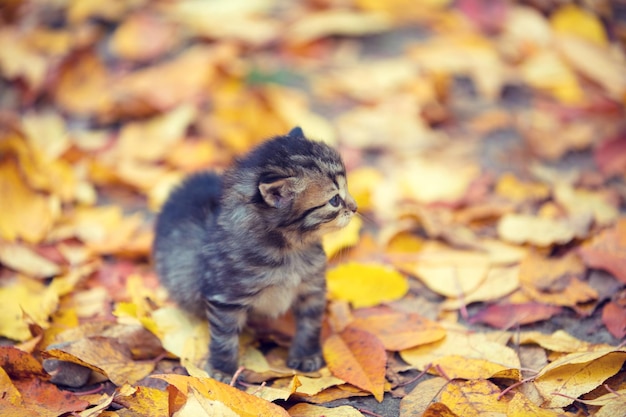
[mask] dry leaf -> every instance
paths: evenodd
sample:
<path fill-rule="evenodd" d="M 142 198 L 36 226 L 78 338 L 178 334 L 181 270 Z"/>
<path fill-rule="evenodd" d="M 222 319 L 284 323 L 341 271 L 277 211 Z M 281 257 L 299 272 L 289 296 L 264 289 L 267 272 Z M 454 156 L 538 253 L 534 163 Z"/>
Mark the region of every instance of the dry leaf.
<path fill-rule="evenodd" d="M 607 229 L 579 248 L 578 252 L 581 256 L 585 264 L 589 267 L 603 269 L 609 271 L 616 278 L 626 284 L 626 237 L 626 219 L 622 218 L 611 228 Z"/>
<path fill-rule="evenodd" d="M 378 401 L 382 402 L 385 379 L 385 368 L 387 359 L 384 346 L 375 336 L 363 330 L 347 328 L 340 333 L 330 336 L 323 344 L 324 357 L 331 372 L 336 376 L 353 385 L 372 393 Z"/>
<path fill-rule="evenodd" d="M 355 318 L 349 323 L 348 328 L 354 328 L 363 330 L 373 334 L 382 342 L 386 350 L 395 351 L 403 350 L 416 346 L 430 343 L 442 339 L 446 333 L 444 329 L 438 324 L 416 314 L 407 314 L 388 311 L 381 309 L 372 309 L 370 310 L 357 310 L 355 313 Z"/>
<path fill-rule="evenodd" d="M 517 244 L 528 243 L 540 246 L 549 246 L 555 244 L 564 244 L 570 242 L 577 234 L 575 229 L 565 221 L 520 214 L 514 214 L 510 213 L 503 216 L 498 223 L 498 234 L 500 238 L 508 242 Z"/>
<path fill-rule="evenodd" d="M 508 404 L 507 417 L 523 417 L 531 415 L 537 417 L 563 417 L 565 414 L 556 410 L 550 410 L 541 408 L 532 402 L 521 393 L 517 392 Z"/>
<path fill-rule="evenodd" d="M 171 374 L 169 375 L 154 375 L 153 378 L 161 379 L 173 386 L 183 395 L 188 398 L 190 392 L 197 392 L 199 396 L 208 400 L 222 403 L 236 415 L 244 417 L 251 417 L 261 415 L 281 416 L 288 417 L 288 413 L 280 407 L 264 400 L 241 391 L 235 388 L 212 379 L 206 378 L 201 379 L 193 377 L 180 375 Z"/>
<path fill-rule="evenodd" d="M 375 264 L 346 263 L 328 272 L 327 277 L 328 293 L 330 298 L 349 301 L 356 308 L 373 306 L 388 301 L 399 299 L 407 293 L 408 287 L 407 279 L 391 267 Z"/>
<path fill-rule="evenodd" d="M 470 323 L 485 323 L 493 327 L 505 330 L 514 328 L 520 325 L 524 325 L 550 319 L 552 317 L 562 312 L 562 308 L 538 303 L 526 303 L 522 304 L 504 304 L 492 305 L 480 311 L 471 317 Z"/>
<path fill-rule="evenodd" d="M 600 19 L 590 11 L 584 10 L 578 6 L 573 4 L 566 4 L 555 11 L 550 18 L 550 22 L 552 27 L 556 33 L 574 35 L 580 38 L 597 44 L 601 46 L 607 46 L 608 42 L 607 35 L 605 31 L 604 26 Z"/>
<path fill-rule="evenodd" d="M 328 417 L 363 417 L 363 414 L 356 409 L 348 405 L 335 407 L 331 407 L 327 408 L 303 403 L 295 405 L 288 409 L 288 412 L 291 417 L 317 417 L 321 416 Z"/>
<path fill-rule="evenodd" d="M 443 378 L 435 377 L 421 382 L 407 395 L 400 400 L 400 417 L 410 417 L 425 414 L 423 414 L 430 404 L 437 401 L 443 388 L 447 385 L 449 381 Z"/>
<path fill-rule="evenodd" d="M 447 329 L 446 337 L 442 340 L 422 346 L 401 351 L 400 355 L 403 360 L 419 369 L 423 370 L 432 365 L 431 372 L 435 372 L 436 366 L 441 364 L 441 368 L 449 378 L 482 379 L 490 378 L 498 375 L 502 377 L 515 379 L 519 378 L 519 359 L 514 351 L 501 343 L 492 341 L 483 334 L 471 332 L 456 328 L 458 329 Z"/>
<path fill-rule="evenodd" d="M 6 243 L 0 242 L 0 262 L 4 265 L 15 270 L 26 274 L 33 277 L 42 278 L 48 278 L 57 275 L 61 272 L 61 268 L 55 263 L 45 258 L 23 245 Z"/>
<path fill-rule="evenodd" d="M 505 398 L 499 399 L 500 389 L 494 384 L 486 380 L 478 379 L 471 381 L 452 381 L 446 385 L 441 394 L 441 402 L 448 407 L 451 411 L 459 416 L 468 417 L 478 417 L 488 415 L 506 415 L 508 406 L 507 402 Z"/>

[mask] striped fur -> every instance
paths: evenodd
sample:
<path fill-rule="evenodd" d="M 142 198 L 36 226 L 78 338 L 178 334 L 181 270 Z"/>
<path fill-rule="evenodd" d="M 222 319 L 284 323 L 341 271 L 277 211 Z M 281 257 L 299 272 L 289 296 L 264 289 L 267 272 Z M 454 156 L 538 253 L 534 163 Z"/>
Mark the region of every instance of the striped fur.
<path fill-rule="evenodd" d="M 237 368 L 239 334 L 250 314 L 276 317 L 291 308 L 296 318 L 296 334 L 289 352 L 288 366 L 304 371 L 313 371 L 323 365 L 319 337 L 325 305 L 325 276 L 326 258 L 320 243 L 322 234 L 346 226 L 356 210 L 356 203 L 347 190 L 345 168 L 338 153 L 327 145 L 306 139 L 298 127 L 286 135 L 269 140 L 238 161 L 220 177 L 210 172 L 193 175 L 171 194 L 157 219 L 153 252 L 157 273 L 173 299 L 181 306 L 198 315 L 208 318 L 211 334 L 209 372 L 217 379 L 228 381 Z"/>

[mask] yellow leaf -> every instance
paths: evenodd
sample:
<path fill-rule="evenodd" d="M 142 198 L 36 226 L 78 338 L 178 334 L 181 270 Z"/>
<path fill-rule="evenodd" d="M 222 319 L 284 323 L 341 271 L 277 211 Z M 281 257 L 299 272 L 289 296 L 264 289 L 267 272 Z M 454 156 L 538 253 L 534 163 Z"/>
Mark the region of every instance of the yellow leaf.
<path fill-rule="evenodd" d="M 380 171 L 371 167 L 361 167 L 349 172 L 347 176 L 347 181 L 351 195 L 353 196 L 357 203 L 359 211 L 367 211 L 372 209 L 372 195 L 375 189 L 382 181 L 384 177 Z"/>
<path fill-rule="evenodd" d="M 4 283 L 0 288 L 0 317 L 4 317 L 0 322 L 0 334 L 8 338 L 19 341 L 24 341 L 32 336 L 27 322 L 22 315 L 26 313 L 35 323 L 44 328 L 48 327 L 49 316 L 57 309 L 59 299 L 58 295 L 51 286 L 47 286 L 37 281 L 21 277 Z"/>
<path fill-rule="evenodd" d="M 132 412 L 141 415 L 168 415 L 169 409 L 168 393 L 166 391 L 144 386 L 138 386 L 131 392 L 125 393 L 122 388 L 119 394 L 115 396 L 115 402 L 121 405 Z M 130 386 L 126 385 L 124 387 L 128 388 Z"/>
<path fill-rule="evenodd" d="M 442 390 L 449 381 L 443 378 L 435 377 L 421 382 L 407 395 L 400 400 L 400 417 L 421 416 L 431 403 L 437 401 Z"/>
<path fill-rule="evenodd" d="M 522 214 L 515 214 L 511 213 L 502 217 L 498 223 L 497 227 L 498 235 L 504 240 L 513 243 L 519 244 L 527 242 L 539 246 L 549 246 L 553 244 L 562 244 L 570 242 L 576 236 L 576 232 L 572 226 L 565 221 Z"/>
<path fill-rule="evenodd" d="M 539 407 L 532 402 L 521 393 L 517 392 L 509 403 L 507 411 L 507 417 L 524 417 L 528 416 L 541 417 L 557 417 L 564 416 L 564 413 L 559 413 L 559 412 Z"/>
<path fill-rule="evenodd" d="M 363 223 L 359 216 L 355 216 L 347 226 L 343 228 L 324 235 L 322 243 L 327 256 L 329 258 L 333 257 L 335 254 L 340 253 L 342 249 L 348 248 L 357 244 L 360 237 L 360 231 Z"/>
<path fill-rule="evenodd" d="M 348 9 L 331 9 L 318 12 L 308 13 L 290 27 L 286 35 L 286 39 L 295 43 L 307 43 L 326 36 L 333 35 L 346 35 L 355 36 L 382 32 L 390 27 L 390 20 L 385 16 L 379 13 L 365 13 Z"/>
<path fill-rule="evenodd" d="M 95 337 L 91 338 L 84 338 L 73 342 L 65 343 L 55 348 L 44 351 L 44 357 L 49 358 L 54 358 L 78 364 L 89 368 L 106 376 L 116 385 L 121 386 L 127 383 L 134 384 L 149 375 L 154 369 L 155 363 L 148 361 L 134 361 L 128 348 L 115 340 L 104 337 Z"/>
<path fill-rule="evenodd" d="M 549 93 L 565 104 L 581 104 L 585 98 L 577 77 L 573 70 L 565 63 L 557 53 L 551 50 L 543 50 L 536 53 L 523 62 L 520 68 L 521 78 L 530 86 Z"/>
<path fill-rule="evenodd" d="M 152 375 L 153 378 L 161 379 L 167 382 L 188 398 L 190 392 L 196 391 L 202 397 L 209 400 L 221 402 L 229 409 L 233 411 L 240 417 L 255 417 L 260 415 L 289 417 L 288 413 L 282 408 L 269 402 L 244 392 L 238 389 L 209 378 L 198 378 L 187 376 L 172 374 L 166 375 Z"/>
<path fill-rule="evenodd" d="M 10 403 L 10 404 L 18 406 L 22 404 L 22 397 L 19 391 L 13 384 L 10 377 L 0 365 L 0 386 L 2 390 L 2 400 Z"/>
<path fill-rule="evenodd" d="M 303 403 L 299 403 L 288 409 L 288 412 L 291 417 L 317 417 L 321 416 L 328 417 L 363 417 L 363 414 L 353 407 L 348 405 L 335 407 L 327 407 L 329 408 Z"/>
<path fill-rule="evenodd" d="M 499 179 L 496 185 L 495 192 L 501 196 L 514 201 L 520 203 L 530 200 L 537 201 L 547 198 L 550 194 L 550 189 L 547 185 L 540 183 L 522 182 L 514 175 L 510 173 L 504 173 Z"/>
<path fill-rule="evenodd" d="M 529 344 L 533 343 L 551 351 L 568 353 L 580 351 L 590 350 L 592 344 L 578 339 L 568 334 L 562 330 L 558 330 L 550 335 L 537 331 L 521 332 L 519 336 L 519 344 Z"/>
<path fill-rule="evenodd" d="M 329 298 L 350 301 L 355 308 L 373 306 L 386 301 L 392 301 L 402 297 L 408 292 L 408 282 L 404 276 L 391 267 L 377 264 L 369 264 L 347 263 L 327 272 L 327 279 Z"/>
<path fill-rule="evenodd" d="M 452 412 L 460 416 L 467 417 L 498 416 L 506 416 L 508 405 L 505 398 L 500 399 L 499 395 L 501 391 L 496 385 L 486 380 L 479 380 L 469 381 L 451 381 L 444 389 L 441 394 L 441 402 L 447 406 Z"/>
<path fill-rule="evenodd" d="M 573 4 L 568 4 L 561 7 L 554 12 L 551 17 L 551 24 L 555 32 L 559 33 L 576 35 L 588 41 L 596 43 L 602 46 L 608 46 L 608 40 L 603 24 L 597 16 L 590 12 L 582 9 L 578 6 Z"/>
<path fill-rule="evenodd" d="M 323 347 L 324 357 L 331 372 L 336 376 L 355 386 L 372 393 L 379 402 L 383 399 L 385 380 L 385 371 L 387 358 L 384 346 L 374 335 L 362 330 L 348 328 L 340 333 L 330 336 L 324 343 Z"/>
<path fill-rule="evenodd" d="M 51 277 L 59 274 L 61 270 L 59 266 L 53 262 L 45 258 L 23 245 L 6 243 L 0 241 L 0 262 L 6 266 L 17 271 L 24 273 L 32 277 L 42 278 Z"/>
<path fill-rule="evenodd" d="M 520 360 L 514 350 L 498 342 L 490 340 L 485 334 L 473 333 L 458 327 L 450 326 L 444 339 L 433 343 L 401 351 L 400 355 L 403 360 L 419 369 L 425 369 L 429 364 L 434 366 L 439 364 L 449 378 L 491 378 L 500 373 L 503 377 L 516 379 L 519 375 Z"/>
<path fill-rule="evenodd" d="M 497 266 L 493 266 L 489 269 L 485 280 L 474 290 L 466 294 L 459 298 L 452 298 L 447 300 L 442 303 L 442 308 L 448 310 L 454 310 L 474 302 L 497 300 L 513 292 L 519 288 L 519 265 L 514 265 L 505 267 Z"/>
<path fill-rule="evenodd" d="M 562 183 L 555 186 L 554 195 L 555 201 L 564 207 L 568 213 L 570 217 L 590 217 L 594 219 L 596 225 L 603 227 L 609 226 L 615 222 L 619 216 L 619 211 L 615 205 L 610 203 L 608 197 L 598 192 L 593 192 L 580 189 L 574 189 L 573 186 Z"/>
<path fill-rule="evenodd" d="M 621 368 L 626 358 L 626 351 L 608 348 L 590 352 L 577 352 L 563 356 L 544 367 L 537 375 L 533 382 L 547 403 L 548 408 L 564 407 L 570 404 L 581 395 L 591 391 L 602 384 L 606 379 L 616 374 Z M 563 395 L 555 395 L 557 393 Z"/>
<path fill-rule="evenodd" d="M 18 169 L 14 163 L 6 162 L 0 165 L 0 194 L 2 198 L 2 216 L 0 216 L 0 237 L 11 242 L 21 238 L 30 243 L 36 243 L 42 240 L 51 227 L 58 215 L 60 209 L 58 199 L 37 193 L 30 189 L 22 180 Z"/>
<path fill-rule="evenodd" d="M 183 406 L 172 415 L 172 417 L 212 417 L 216 416 L 231 417 L 237 417 L 241 416 L 223 403 L 223 402 L 206 398 L 193 386 L 191 386 L 187 395 L 187 400 Z"/>
<path fill-rule="evenodd" d="M 477 252 L 453 249 L 442 245 L 431 244 L 420 252 L 418 261 L 400 265 L 412 272 L 432 290 L 440 294 L 450 297 L 455 297 L 463 296 L 476 290 L 486 280 L 491 262 L 489 255 L 481 252 Z"/>

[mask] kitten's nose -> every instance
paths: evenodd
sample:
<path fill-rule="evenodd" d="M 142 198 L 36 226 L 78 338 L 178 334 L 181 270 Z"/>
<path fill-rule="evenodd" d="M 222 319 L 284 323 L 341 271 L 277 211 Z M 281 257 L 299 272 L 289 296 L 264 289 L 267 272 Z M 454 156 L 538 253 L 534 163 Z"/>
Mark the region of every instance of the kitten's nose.
<path fill-rule="evenodd" d="M 346 204 L 347 208 L 354 213 L 356 213 L 357 209 L 357 205 L 355 201 L 353 200 L 349 200 L 351 201 L 347 201 Z"/>

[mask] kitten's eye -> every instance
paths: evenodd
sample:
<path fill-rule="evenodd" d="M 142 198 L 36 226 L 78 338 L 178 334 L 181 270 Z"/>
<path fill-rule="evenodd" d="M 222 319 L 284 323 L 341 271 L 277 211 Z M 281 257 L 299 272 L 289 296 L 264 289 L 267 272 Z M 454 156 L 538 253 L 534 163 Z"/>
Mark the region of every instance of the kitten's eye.
<path fill-rule="evenodd" d="M 334 207 L 338 207 L 341 201 L 341 199 L 339 195 L 336 195 L 329 200 L 329 204 Z"/>

